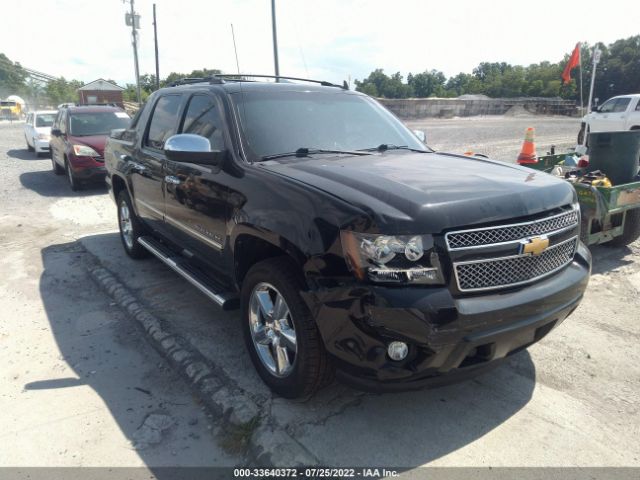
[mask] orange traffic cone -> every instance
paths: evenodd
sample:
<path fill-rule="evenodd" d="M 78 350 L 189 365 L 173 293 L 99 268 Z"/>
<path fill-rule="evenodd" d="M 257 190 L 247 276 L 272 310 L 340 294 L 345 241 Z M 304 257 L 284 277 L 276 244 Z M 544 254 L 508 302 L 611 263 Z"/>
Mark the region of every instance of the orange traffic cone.
<path fill-rule="evenodd" d="M 524 140 L 521 151 L 517 159 L 517 163 L 522 164 L 530 164 L 538 162 L 534 142 L 534 128 L 528 127 L 526 131 Z"/>

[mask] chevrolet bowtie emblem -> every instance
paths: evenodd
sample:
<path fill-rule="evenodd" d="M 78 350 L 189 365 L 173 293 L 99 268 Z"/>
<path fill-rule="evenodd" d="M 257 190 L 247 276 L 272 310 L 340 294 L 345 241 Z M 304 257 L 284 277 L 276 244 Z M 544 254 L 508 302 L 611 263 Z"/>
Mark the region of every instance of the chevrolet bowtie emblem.
<path fill-rule="evenodd" d="M 549 239 L 544 236 L 539 237 L 535 237 L 521 242 L 521 254 L 540 255 L 548 248 L 549 244 Z"/>

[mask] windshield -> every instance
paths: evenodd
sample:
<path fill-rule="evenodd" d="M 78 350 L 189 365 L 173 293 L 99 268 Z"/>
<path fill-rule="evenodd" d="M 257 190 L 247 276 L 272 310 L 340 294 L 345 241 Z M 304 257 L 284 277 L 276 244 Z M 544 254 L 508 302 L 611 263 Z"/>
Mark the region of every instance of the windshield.
<path fill-rule="evenodd" d="M 374 148 L 382 144 L 401 146 L 427 151 L 427 147 L 416 138 L 414 134 L 385 109 L 368 97 L 340 92 L 321 92 L 297 91 L 275 92 L 254 91 L 234 94 L 233 96 L 240 119 L 241 127 L 246 146 L 255 157 L 262 158 L 266 156 L 295 152 L 300 148 L 351 151 Z"/>
<path fill-rule="evenodd" d="M 36 127 L 51 127 L 53 124 L 56 114 L 51 113 L 53 114 L 40 114 L 36 116 Z"/>
<path fill-rule="evenodd" d="M 107 135 L 114 129 L 127 128 L 130 122 L 130 117 L 124 112 L 99 112 L 77 113 L 71 114 L 69 122 L 70 134 L 74 136 Z"/>
<path fill-rule="evenodd" d="M 1 101 L 0 104 L 0 106 L 6 106 L 13 107 L 17 105 L 17 103 L 13 101 Z"/>

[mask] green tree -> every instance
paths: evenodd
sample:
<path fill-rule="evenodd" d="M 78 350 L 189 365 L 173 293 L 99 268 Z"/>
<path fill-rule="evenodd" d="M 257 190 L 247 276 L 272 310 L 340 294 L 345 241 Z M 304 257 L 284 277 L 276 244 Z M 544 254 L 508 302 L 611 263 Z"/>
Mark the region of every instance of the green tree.
<path fill-rule="evenodd" d="M 168 86 L 177 81 L 181 79 L 188 78 L 205 78 L 213 75 L 223 73 L 218 69 L 210 69 L 205 68 L 198 70 L 194 70 L 188 74 L 172 72 L 163 80 L 160 82 L 162 87 Z"/>
<path fill-rule="evenodd" d="M 61 103 L 78 102 L 79 96 L 77 91 L 83 84 L 83 82 L 76 80 L 67 81 L 64 77 L 60 77 L 55 80 L 49 82 L 45 89 L 46 94 L 52 104 L 56 105 Z"/>
<path fill-rule="evenodd" d="M 0 53 L 0 96 L 3 97 L 14 94 L 23 94 L 25 91 L 25 81 L 27 74 L 18 62 L 14 62 L 7 58 L 4 54 Z"/>
<path fill-rule="evenodd" d="M 403 83 L 403 76 L 398 72 L 388 77 L 382 69 L 375 69 L 367 78 L 362 81 L 355 80 L 356 90 L 370 94 L 375 94 L 375 96 L 387 98 L 407 98 L 413 96 L 413 91 L 410 85 Z"/>
<path fill-rule="evenodd" d="M 433 96 L 441 97 L 446 95 L 445 84 L 447 80 L 445 76 L 441 71 L 433 70 L 425 70 L 424 72 L 413 75 L 409 74 L 407 78 L 407 83 L 412 89 L 415 97 L 422 98 Z"/>

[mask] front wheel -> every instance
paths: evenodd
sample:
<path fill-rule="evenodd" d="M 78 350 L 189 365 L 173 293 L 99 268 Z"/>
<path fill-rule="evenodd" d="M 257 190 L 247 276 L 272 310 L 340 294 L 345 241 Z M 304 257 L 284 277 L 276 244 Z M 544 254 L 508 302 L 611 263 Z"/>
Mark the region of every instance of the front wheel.
<path fill-rule="evenodd" d="M 51 153 L 52 170 L 55 175 L 61 175 L 65 173 L 63 168 L 57 163 L 53 157 L 53 153 Z"/>
<path fill-rule="evenodd" d="M 117 206 L 118 222 L 121 240 L 126 253 L 133 259 L 140 259 L 148 257 L 149 253 L 143 246 L 138 243 L 138 238 L 144 235 L 145 231 L 144 227 L 136 215 L 132 207 L 131 200 L 127 191 L 123 190 L 119 194 L 117 198 Z"/>
<path fill-rule="evenodd" d="M 27 137 L 25 135 L 25 141 L 27 145 L 27 149 L 30 153 L 31 152 L 35 151 L 35 149 L 28 141 Z"/>
<path fill-rule="evenodd" d="M 65 168 L 69 185 L 72 191 L 78 191 L 81 189 L 81 185 L 79 180 L 75 176 L 71 167 L 69 161 L 65 161 Z"/>
<path fill-rule="evenodd" d="M 302 282 L 292 261 L 285 257 L 278 257 L 265 260 L 254 265 L 247 274 L 243 283 L 241 292 L 242 324 L 244 339 L 252 361 L 262 380 L 276 393 L 287 398 L 309 397 L 333 379 L 333 369 L 314 319 L 299 293 L 303 288 Z"/>
<path fill-rule="evenodd" d="M 589 131 L 585 124 L 583 125 L 580 130 L 577 137 L 577 143 L 578 145 L 582 145 L 589 146 L 585 143 L 583 143 L 585 139 L 585 134 L 588 135 Z"/>

